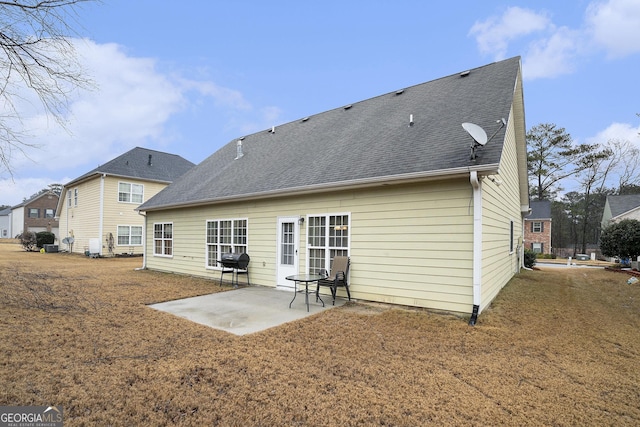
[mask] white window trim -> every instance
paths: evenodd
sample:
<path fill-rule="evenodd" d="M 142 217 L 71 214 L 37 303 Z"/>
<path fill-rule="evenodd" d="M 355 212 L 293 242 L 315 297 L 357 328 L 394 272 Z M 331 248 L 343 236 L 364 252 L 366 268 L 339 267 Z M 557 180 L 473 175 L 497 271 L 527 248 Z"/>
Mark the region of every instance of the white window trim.
<path fill-rule="evenodd" d="M 136 225 L 122 224 L 118 224 L 116 227 L 116 246 L 139 247 L 143 246 L 144 236 L 144 227 L 142 226 Z M 129 229 L 128 238 L 129 236 L 129 243 L 127 244 L 120 244 L 119 241 L 120 234 L 119 236 L 118 231 L 120 227 L 128 227 Z M 131 230 L 133 227 L 137 227 L 141 229 L 141 242 L 138 244 L 131 244 L 131 236 L 132 238 Z M 154 248 L 155 250 L 155 246 L 154 244 Z"/>
<path fill-rule="evenodd" d="M 140 204 L 144 203 L 144 184 L 139 184 L 131 182 L 123 181 L 119 181 L 118 184 L 117 199 L 118 203 L 124 203 L 140 205 Z M 121 201 L 120 198 L 120 184 L 125 184 L 129 185 L 129 193 L 128 191 L 130 201 Z M 142 187 L 142 191 L 141 195 L 142 199 L 140 202 L 134 201 L 133 200 L 133 185 L 137 185 Z M 139 193 L 134 193 L 137 194 Z"/>
<path fill-rule="evenodd" d="M 542 233 L 542 227 L 543 229 L 542 221 L 532 221 L 532 233 Z M 536 224 L 538 224 L 539 225 L 538 230 L 536 230 Z"/>
<path fill-rule="evenodd" d="M 77 207 L 78 205 L 78 203 L 79 191 L 77 187 L 75 188 L 74 189 L 74 206 Z"/>
<path fill-rule="evenodd" d="M 169 258 L 173 258 L 175 251 L 174 240 L 175 228 L 173 222 L 157 222 L 153 224 L 153 234 L 152 238 L 153 250 L 153 256 L 156 257 Z M 167 255 L 163 253 L 161 255 L 155 252 L 156 249 L 155 226 L 160 224 L 165 225 L 171 225 L 172 229 L 172 235 L 171 239 L 172 243 L 172 251 L 171 255 Z M 167 239 L 162 238 L 163 241 Z M 163 246 L 163 251 L 164 253 L 164 244 Z M 164 233 L 164 226 L 163 231 Z"/>
<path fill-rule="evenodd" d="M 215 266 L 209 266 L 209 253 L 208 249 L 210 244 L 207 241 L 207 231 L 208 223 L 211 222 L 217 221 L 218 223 L 222 221 L 232 221 L 232 225 L 234 221 L 246 221 L 247 234 L 246 238 L 246 242 L 245 246 L 248 253 L 249 247 L 249 221 L 248 217 L 238 217 L 236 218 L 214 218 L 205 220 L 204 247 L 204 261 L 205 269 L 210 270 L 215 270 L 219 271 L 223 268 L 217 264 L 217 262 Z M 232 241 L 231 246 L 235 246 Z M 220 246 L 220 243 L 217 243 L 218 247 Z M 233 230 L 232 232 L 232 240 L 233 238 Z"/>
<path fill-rule="evenodd" d="M 311 268 L 310 263 L 311 249 L 325 249 L 329 251 L 333 248 L 329 246 L 329 218 L 333 216 L 348 216 L 347 233 L 348 244 L 346 250 L 350 257 L 351 251 L 351 244 L 352 216 L 351 212 L 328 212 L 322 213 L 308 214 L 305 221 L 306 225 L 305 236 L 306 241 L 305 244 L 306 248 L 307 270 L 308 274 Z M 325 240 L 326 244 L 324 247 L 314 246 L 310 245 L 308 240 L 309 238 L 309 233 L 308 228 L 310 223 L 309 218 L 313 217 L 325 217 L 327 220 L 325 234 Z M 325 261 L 325 269 L 330 272 L 330 254 L 328 251 Z"/>

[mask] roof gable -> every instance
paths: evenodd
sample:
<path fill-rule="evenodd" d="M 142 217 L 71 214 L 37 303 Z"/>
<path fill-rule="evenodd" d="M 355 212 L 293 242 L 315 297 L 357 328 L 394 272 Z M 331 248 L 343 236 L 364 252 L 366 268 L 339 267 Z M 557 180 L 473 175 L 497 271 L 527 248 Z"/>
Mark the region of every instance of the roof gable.
<path fill-rule="evenodd" d="M 521 61 L 517 57 L 393 92 L 288 123 L 241 138 L 243 156 L 237 156 L 237 140 L 231 141 L 141 206 L 140 210 L 213 202 L 223 200 L 297 192 L 312 189 L 328 189 L 343 185 L 460 173 L 474 169 L 497 170 L 502 152 L 505 129 L 499 127 L 500 118 L 509 118 Z M 471 136 L 460 126 L 464 121 L 481 125 L 489 135 L 496 134 L 491 141 L 477 150 L 475 160 L 470 159 Z"/>
<path fill-rule="evenodd" d="M 537 201 L 531 201 L 530 204 L 531 209 L 531 213 L 526 219 L 528 220 L 551 219 L 551 202 L 547 200 L 539 200 Z"/>
<path fill-rule="evenodd" d="M 612 217 L 616 217 L 640 207 L 640 194 L 633 195 L 627 195 L 609 196 L 607 197 Z"/>
<path fill-rule="evenodd" d="M 96 175 L 106 174 L 136 179 L 170 183 L 182 175 L 194 166 L 194 164 L 178 155 L 137 147 L 78 177 L 64 186 L 67 187 Z"/>

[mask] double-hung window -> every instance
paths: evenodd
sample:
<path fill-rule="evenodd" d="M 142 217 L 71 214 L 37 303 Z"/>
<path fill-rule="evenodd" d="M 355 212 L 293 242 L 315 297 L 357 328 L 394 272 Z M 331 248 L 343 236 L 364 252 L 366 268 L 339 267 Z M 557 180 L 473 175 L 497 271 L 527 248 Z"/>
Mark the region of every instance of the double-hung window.
<path fill-rule="evenodd" d="M 118 225 L 117 230 L 117 239 L 118 245 L 127 246 L 142 246 L 142 226 L 138 226 Z"/>
<path fill-rule="evenodd" d="M 216 267 L 222 253 L 247 253 L 248 249 L 248 219 L 218 219 L 206 221 L 206 267 Z"/>
<path fill-rule="evenodd" d="M 78 206 L 78 188 L 75 188 L 74 191 L 74 206 Z"/>
<path fill-rule="evenodd" d="M 123 182 L 119 182 L 118 189 L 118 201 L 126 203 L 134 203 L 139 204 L 143 202 L 143 194 L 144 186 L 140 184 L 135 184 Z"/>
<path fill-rule="evenodd" d="M 30 208 L 28 212 L 28 217 L 31 218 L 39 218 L 40 214 L 40 210 L 37 208 Z"/>
<path fill-rule="evenodd" d="M 173 256 L 173 223 L 154 223 L 154 255 L 161 256 Z"/>
<path fill-rule="evenodd" d="M 72 206 L 72 191 L 70 188 L 67 192 L 67 206 L 70 207 Z"/>
<path fill-rule="evenodd" d="M 531 224 L 531 231 L 535 233 L 540 233 L 544 231 L 543 223 L 540 221 L 533 221 Z"/>
<path fill-rule="evenodd" d="M 308 237 L 309 261 L 309 273 L 316 274 L 322 269 L 330 271 L 332 259 L 336 256 L 349 256 L 349 238 L 350 218 L 350 214 L 328 214 L 324 215 L 309 216 L 307 233 Z"/>

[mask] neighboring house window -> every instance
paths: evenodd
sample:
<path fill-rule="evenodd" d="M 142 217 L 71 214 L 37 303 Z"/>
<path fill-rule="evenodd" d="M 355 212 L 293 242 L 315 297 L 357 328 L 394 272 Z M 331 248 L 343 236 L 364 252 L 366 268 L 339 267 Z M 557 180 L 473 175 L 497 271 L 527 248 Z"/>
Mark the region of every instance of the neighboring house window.
<path fill-rule="evenodd" d="M 540 233 L 544 231 L 544 227 L 542 222 L 540 221 L 533 221 L 531 224 L 531 231 L 535 233 Z"/>
<path fill-rule="evenodd" d="M 226 253 L 247 253 L 248 247 L 248 219 L 220 219 L 218 220 L 207 220 L 206 226 L 207 267 L 216 267 L 221 254 Z"/>
<path fill-rule="evenodd" d="M 45 218 L 54 218 L 55 214 L 55 210 L 53 209 L 45 209 Z"/>
<path fill-rule="evenodd" d="M 172 256 L 173 254 L 172 248 L 173 238 L 172 223 L 155 223 L 154 226 L 154 255 L 163 256 Z"/>
<path fill-rule="evenodd" d="M 67 206 L 70 207 L 72 206 L 72 192 L 73 191 L 69 190 L 67 192 Z"/>
<path fill-rule="evenodd" d="M 39 218 L 39 209 L 35 208 L 30 208 L 29 210 L 28 217 L 31 218 Z"/>
<path fill-rule="evenodd" d="M 514 250 L 514 223 L 512 219 L 510 222 L 510 240 L 509 251 L 511 254 Z"/>
<path fill-rule="evenodd" d="M 139 204 L 143 202 L 143 192 L 144 186 L 140 184 L 135 184 L 120 182 L 119 185 L 119 193 L 118 198 L 119 202 L 132 203 Z"/>
<path fill-rule="evenodd" d="M 137 246 L 142 245 L 142 226 L 120 226 L 120 224 L 117 228 L 117 239 L 118 245 Z"/>
<path fill-rule="evenodd" d="M 78 206 L 78 190 L 76 187 L 74 190 L 74 206 Z"/>
<path fill-rule="evenodd" d="M 316 275 L 322 268 L 330 272 L 330 264 L 332 259 L 336 256 L 348 256 L 349 252 L 349 238 L 350 214 L 328 214 L 330 215 L 312 216 L 309 217 L 307 233 L 308 237 L 309 259 L 309 272 Z"/>
<path fill-rule="evenodd" d="M 534 242 L 533 244 L 532 242 L 532 251 L 535 253 L 543 253 L 543 243 L 538 243 Z"/>

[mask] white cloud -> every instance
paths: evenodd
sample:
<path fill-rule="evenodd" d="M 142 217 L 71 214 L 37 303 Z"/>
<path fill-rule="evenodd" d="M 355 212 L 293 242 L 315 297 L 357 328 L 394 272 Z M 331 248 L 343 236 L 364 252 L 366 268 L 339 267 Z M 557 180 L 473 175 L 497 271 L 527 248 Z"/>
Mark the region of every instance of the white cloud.
<path fill-rule="evenodd" d="M 482 53 L 491 55 L 497 60 L 504 59 L 507 53 L 509 43 L 516 39 L 530 34 L 547 30 L 552 27 L 552 23 L 545 13 L 537 13 L 531 10 L 517 7 L 508 7 L 502 16 L 493 16 L 484 21 L 475 23 L 470 30 L 469 34 L 475 36 L 479 48 Z"/>
<path fill-rule="evenodd" d="M 588 30 L 592 37 L 595 44 L 604 48 L 610 58 L 617 58 L 640 52 L 640 2 L 636 0 L 609 0 L 604 2 L 600 1 L 591 3 L 587 9 L 585 18 Z"/>
<path fill-rule="evenodd" d="M 191 105 L 195 105 L 197 96 L 211 99 L 218 107 L 233 111 L 245 111 L 253 109 L 240 92 L 220 86 L 210 81 L 196 81 L 158 71 L 156 61 L 151 58 L 139 58 L 128 56 L 121 45 L 113 44 L 97 44 L 90 40 L 76 40 L 75 44 L 83 66 L 96 85 L 95 90 L 77 90 L 71 100 L 67 130 L 63 129 L 45 113 L 33 114 L 22 119 L 31 136 L 27 142 L 39 145 L 38 149 L 26 150 L 30 159 L 16 157 L 11 164 L 16 170 L 37 164 L 39 168 L 51 171 L 61 170 L 87 164 L 92 168 L 136 146 L 146 146 L 164 143 L 171 133 L 166 127 L 170 119 Z M 189 98 L 195 92 L 196 96 Z"/>
<path fill-rule="evenodd" d="M 579 60 L 592 56 L 603 48 L 609 58 L 618 58 L 640 52 L 640 0 L 607 0 L 593 2 L 588 5 L 583 22 L 576 28 L 555 25 L 545 12 L 540 12 L 514 7 L 509 8 L 500 16 L 494 16 L 473 25 L 469 34 L 475 37 L 480 53 L 490 54 L 497 60 L 503 59 L 509 50 L 514 50 L 513 45 L 519 42 L 518 46 L 523 57 L 523 74 L 526 79 L 553 78 L 560 75 L 573 73 Z"/>
<path fill-rule="evenodd" d="M 48 188 L 50 184 L 55 183 L 55 180 L 44 177 L 39 178 L 33 178 L 17 179 L 13 180 L 9 179 L 0 179 L 0 187 L 2 195 L 0 199 L 0 205 L 3 204 L 14 206 L 21 203 L 25 199 L 39 192 L 40 190 Z"/>
<path fill-rule="evenodd" d="M 560 28 L 549 37 L 532 42 L 527 53 L 523 60 L 523 77 L 529 80 L 539 78 L 549 78 L 572 73 L 575 68 L 575 59 L 578 48 L 579 33 L 566 28 Z"/>
<path fill-rule="evenodd" d="M 35 148 L 24 147 L 25 155 L 14 149 L 10 164 L 14 172 L 13 181 L 4 173 L 0 174 L 0 203 L 15 204 L 53 182 L 68 182 L 35 177 L 46 175 L 70 175 L 72 179 L 123 153 L 136 146 L 150 147 L 168 146 L 171 141 L 179 140 L 181 129 L 175 127 L 172 121 L 180 113 L 192 107 L 198 108 L 198 102 L 211 102 L 226 115 L 249 112 L 254 109 L 239 91 L 223 87 L 207 80 L 195 80 L 160 71 L 156 59 L 129 56 L 123 46 L 115 44 L 100 44 L 85 39 L 73 41 L 81 64 L 96 86 L 94 90 L 76 90 L 71 93 L 68 115 L 64 118 L 67 124 L 65 129 L 42 110 L 32 93 L 26 92 L 16 97 L 21 123 L 15 122 L 15 129 L 23 128 L 27 134 L 22 140 Z M 253 111 L 256 116 L 264 115 L 264 111 Z"/>
<path fill-rule="evenodd" d="M 613 123 L 605 129 L 601 131 L 594 136 L 587 139 L 587 143 L 594 144 L 594 143 L 603 144 L 609 141 L 628 141 L 640 149 L 640 126 L 634 127 L 630 124 L 626 123 Z"/>

